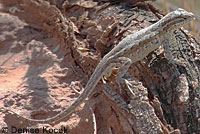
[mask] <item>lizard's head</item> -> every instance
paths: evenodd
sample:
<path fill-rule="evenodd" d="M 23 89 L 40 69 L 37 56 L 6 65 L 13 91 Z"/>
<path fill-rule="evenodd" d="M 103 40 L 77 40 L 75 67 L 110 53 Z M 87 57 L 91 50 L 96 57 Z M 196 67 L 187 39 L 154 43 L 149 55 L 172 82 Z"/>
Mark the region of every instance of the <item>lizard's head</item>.
<path fill-rule="evenodd" d="M 163 27 L 167 29 L 167 30 L 171 30 L 176 29 L 180 27 L 184 24 L 187 23 L 195 18 L 193 13 L 189 12 L 188 12 L 185 10 L 180 8 L 176 10 L 167 14 L 167 15 L 163 17 L 163 19 L 165 22 L 163 23 Z"/>

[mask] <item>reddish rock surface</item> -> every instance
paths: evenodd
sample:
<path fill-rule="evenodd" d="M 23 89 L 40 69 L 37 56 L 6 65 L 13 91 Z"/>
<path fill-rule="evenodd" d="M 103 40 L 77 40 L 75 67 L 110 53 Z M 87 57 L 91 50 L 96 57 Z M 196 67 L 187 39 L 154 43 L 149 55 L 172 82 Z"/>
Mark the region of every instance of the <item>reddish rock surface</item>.
<path fill-rule="evenodd" d="M 55 40 L 47 36 L 44 32 L 36 30 L 28 25 L 17 17 L 5 12 L 0 12 L 0 106 L 5 107 L 26 117 L 37 119 L 43 119 L 54 116 L 72 103 L 77 97 L 69 87 L 70 82 L 76 79 L 75 73 L 81 76 L 81 70 L 72 66 L 73 59 L 69 56 L 65 57 L 68 62 L 65 63 L 65 67 L 61 67 L 63 65 L 57 55 L 52 52 L 56 43 Z M 75 133 L 83 131 L 87 133 L 91 133 L 92 126 L 90 110 L 82 104 L 80 109 L 76 109 L 78 110 L 70 116 L 70 119 L 65 119 L 55 126 L 55 128 L 61 128 L 61 126 L 68 126 L 68 131 Z M 15 126 L 19 128 L 22 128 L 26 126 L 33 127 L 42 127 L 38 126 L 27 125 L 26 122 L 20 123 L 20 121 L 11 115 L 0 114 L 0 127 Z M 88 130 L 82 130 L 81 127 L 77 128 L 79 126 L 88 126 Z M 76 132 L 73 132 L 73 127 L 76 128 Z M 78 112 L 82 110 L 82 114 Z"/>

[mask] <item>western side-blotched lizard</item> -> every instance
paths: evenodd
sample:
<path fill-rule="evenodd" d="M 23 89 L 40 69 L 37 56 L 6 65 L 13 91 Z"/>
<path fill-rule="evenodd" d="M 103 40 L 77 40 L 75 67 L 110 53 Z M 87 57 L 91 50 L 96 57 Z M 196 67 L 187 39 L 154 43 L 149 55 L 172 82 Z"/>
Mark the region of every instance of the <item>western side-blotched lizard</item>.
<path fill-rule="evenodd" d="M 92 93 L 97 84 L 103 76 L 112 74 L 112 68 L 117 67 L 119 68 L 117 73 L 116 80 L 119 86 L 121 81 L 128 82 L 122 77 L 127 71 L 131 64 L 141 60 L 153 51 L 166 42 L 170 42 L 169 34 L 173 36 L 173 30 L 180 28 L 183 24 L 187 23 L 193 19 L 194 19 L 194 15 L 190 12 L 188 12 L 183 9 L 178 9 L 169 13 L 157 22 L 148 27 L 128 36 L 125 38 L 107 54 L 103 58 L 100 62 L 91 76 L 82 94 L 77 98 L 75 102 L 63 111 L 55 116 L 50 118 L 39 120 L 32 119 L 26 118 L 14 112 L 10 111 L 11 112 L 21 119 L 33 123 L 47 123 L 51 124 L 64 118 L 71 114 L 75 109 L 77 107 Z M 5 110 L 10 112 L 7 109 Z"/>

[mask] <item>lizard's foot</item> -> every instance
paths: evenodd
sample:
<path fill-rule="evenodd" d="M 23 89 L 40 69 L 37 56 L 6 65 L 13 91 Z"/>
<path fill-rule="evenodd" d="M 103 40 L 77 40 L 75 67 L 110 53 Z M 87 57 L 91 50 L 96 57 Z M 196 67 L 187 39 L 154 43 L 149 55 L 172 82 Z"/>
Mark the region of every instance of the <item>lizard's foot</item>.
<path fill-rule="evenodd" d="M 132 87 L 134 86 L 126 79 L 122 78 L 118 81 L 117 80 L 118 87 L 119 85 L 120 93 L 121 95 L 122 91 L 121 84 L 119 83 L 124 83 L 127 87 L 128 91 L 132 94 L 134 94 L 131 88 Z"/>
<path fill-rule="evenodd" d="M 73 80 L 70 85 L 69 85 L 74 92 L 78 95 L 82 94 L 74 88 L 76 87 L 74 87 L 76 84 Z M 82 86 L 81 87 L 82 89 Z"/>

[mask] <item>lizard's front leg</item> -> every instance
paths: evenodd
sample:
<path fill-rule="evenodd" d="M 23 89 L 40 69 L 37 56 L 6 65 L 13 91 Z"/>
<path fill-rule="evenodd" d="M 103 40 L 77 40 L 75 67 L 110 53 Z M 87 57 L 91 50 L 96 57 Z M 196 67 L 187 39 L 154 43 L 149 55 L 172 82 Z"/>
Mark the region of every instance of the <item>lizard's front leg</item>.
<path fill-rule="evenodd" d="M 175 59 L 173 57 L 171 50 L 172 44 L 173 42 L 169 40 L 172 38 L 168 39 L 170 36 L 168 38 L 164 39 L 164 46 L 163 46 L 166 58 L 171 62 L 169 63 L 175 64 Z"/>
<path fill-rule="evenodd" d="M 165 55 L 166 57 L 173 66 L 175 66 L 175 68 L 176 74 L 180 75 L 180 74 L 177 68 L 177 65 L 181 65 L 182 63 L 177 59 L 176 54 L 177 53 L 176 50 L 178 50 L 179 44 L 177 44 L 175 37 L 174 38 L 173 34 L 169 34 L 167 39 L 166 37 L 164 40 L 164 49 Z"/>
<path fill-rule="evenodd" d="M 179 60 L 178 62 L 176 54 L 177 52 L 175 51 L 177 51 L 179 47 L 179 45 L 176 40 L 176 39 L 173 34 L 174 33 L 168 33 L 164 39 L 164 48 L 163 46 L 166 58 L 170 61 L 168 62 L 172 63 L 174 65 L 179 64 Z"/>

